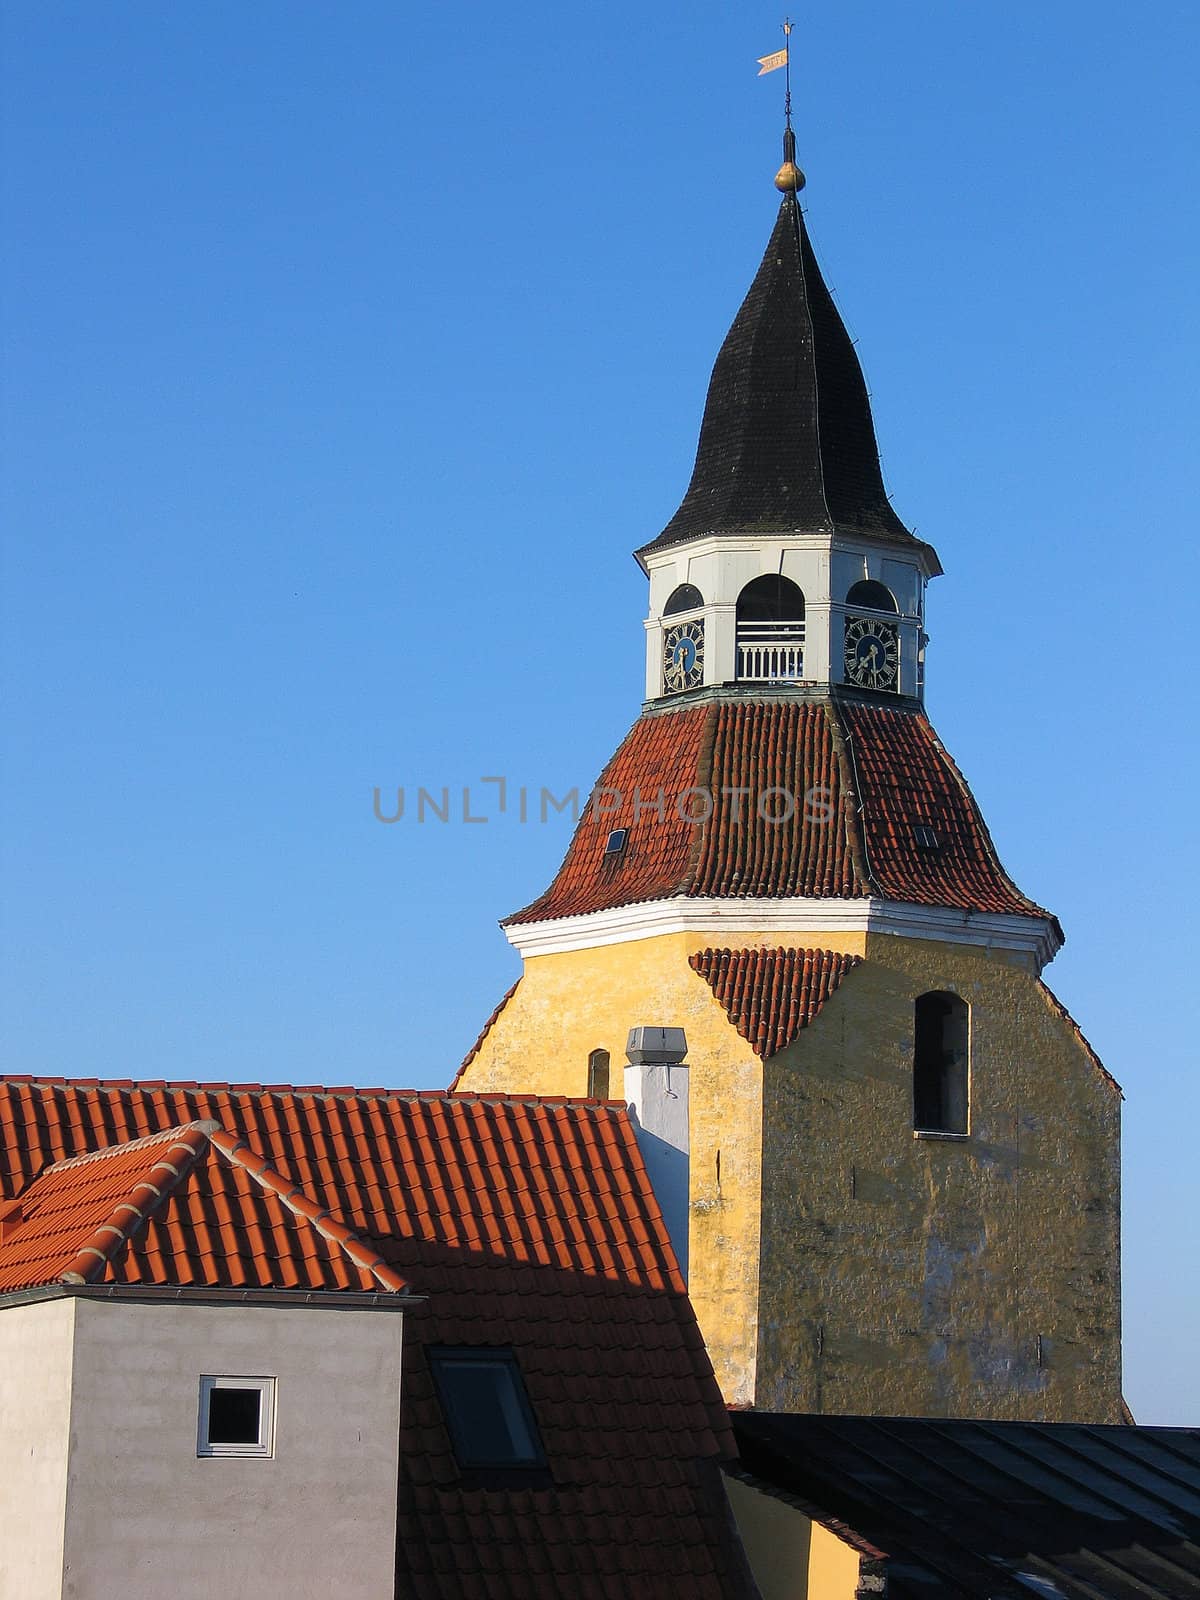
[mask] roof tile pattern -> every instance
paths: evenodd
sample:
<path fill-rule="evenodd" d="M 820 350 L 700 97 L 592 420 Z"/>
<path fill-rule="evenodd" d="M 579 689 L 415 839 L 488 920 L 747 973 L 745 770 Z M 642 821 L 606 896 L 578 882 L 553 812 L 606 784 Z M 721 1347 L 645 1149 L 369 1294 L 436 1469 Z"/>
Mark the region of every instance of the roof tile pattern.
<path fill-rule="evenodd" d="M 884 489 L 867 390 L 853 344 L 821 276 L 797 201 L 785 196 L 757 274 L 718 355 L 710 381 L 693 475 L 683 502 L 663 533 L 641 553 L 713 531 L 750 535 L 777 530 L 841 530 L 913 543 L 912 537 L 892 508 Z"/>
<path fill-rule="evenodd" d="M 1006 876 L 968 787 L 921 711 L 909 706 L 872 706 L 825 695 L 788 700 L 732 699 L 641 716 L 608 766 L 581 820 L 559 873 L 545 894 L 507 921 L 518 925 L 679 896 L 728 898 L 871 897 L 967 910 L 1045 916 Z M 624 854 L 606 858 L 603 846 L 612 828 L 630 829 Z M 934 828 L 936 848 L 919 848 L 915 830 L 919 823 Z M 662 788 L 662 805 L 649 804 Z"/>
<path fill-rule="evenodd" d="M 848 844 L 842 778 L 827 707 L 821 702 L 720 703 L 709 710 L 713 736 L 710 787 L 714 811 L 700 838 L 696 871 L 686 889 L 690 895 L 723 897 L 856 896 L 865 891 L 856 881 Z"/>
<path fill-rule="evenodd" d="M 1017 889 L 1002 869 L 981 814 L 966 783 L 922 713 L 880 706 L 845 704 L 838 708 L 850 747 L 861 803 L 861 820 L 869 870 L 881 895 L 892 899 L 1002 913 L 1047 915 Z M 939 845 L 935 850 L 919 849 L 913 827 L 918 824 L 931 826 Z"/>
<path fill-rule="evenodd" d="M 556 1592 L 590 1600 L 675 1600 L 682 1586 L 699 1600 L 753 1595 L 740 1547 L 718 1511 L 717 1462 L 734 1454 L 728 1419 L 624 1108 L 596 1103 L 397 1092 L 27 1080 L 0 1078 L 0 1197 L 16 1195 L 46 1163 L 203 1119 L 219 1122 L 232 1141 L 245 1140 L 279 1173 L 377 1247 L 393 1271 L 426 1300 L 406 1314 L 397 1589 L 419 1600 L 488 1596 L 495 1600 L 538 1600 Z M 510 1345 L 517 1355 L 550 1466 L 550 1483 L 520 1485 L 466 1481 L 457 1468 L 424 1356 L 426 1345 Z M 205 1219 L 212 1250 L 253 1255 L 255 1228 L 270 1237 L 260 1218 L 231 1208 Z M 153 1218 L 129 1250 L 148 1270 L 163 1246 Z M 193 1247 L 180 1226 L 175 1264 Z"/>
<path fill-rule="evenodd" d="M 860 957 L 831 951 L 779 947 L 774 949 L 706 949 L 690 956 L 690 965 L 706 980 L 737 1030 L 765 1060 L 786 1047 L 810 1024 L 850 971 L 862 962 Z"/>
<path fill-rule="evenodd" d="M 199 1120 L 167 1131 L 57 1162 L 44 1170 L 11 1206 L 0 1243 L 0 1292 L 55 1283 L 109 1283 L 212 1288 L 401 1291 L 405 1285 L 373 1248 L 357 1237 L 335 1216 L 296 1188 L 247 1145 L 224 1134 L 215 1122 Z"/>
<path fill-rule="evenodd" d="M 560 872 L 548 892 L 509 920 L 515 923 L 576 914 L 674 895 L 686 879 L 697 842 L 688 792 L 696 784 L 706 746 L 710 747 L 710 708 L 685 708 L 667 717 L 644 716 L 639 718 L 600 777 L 585 808 Z M 611 832 L 628 828 L 628 841 L 622 854 L 606 856 L 604 848 Z"/>

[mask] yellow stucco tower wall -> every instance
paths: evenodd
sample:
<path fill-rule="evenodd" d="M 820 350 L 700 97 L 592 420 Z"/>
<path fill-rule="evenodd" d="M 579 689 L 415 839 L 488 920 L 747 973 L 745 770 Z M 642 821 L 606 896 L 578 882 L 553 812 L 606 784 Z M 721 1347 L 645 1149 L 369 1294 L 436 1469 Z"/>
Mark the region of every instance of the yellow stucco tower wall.
<path fill-rule="evenodd" d="M 524 977 L 457 1083 L 461 1091 L 586 1094 L 588 1055 L 598 1047 L 610 1051 L 617 1098 L 627 1030 L 637 1024 L 678 1025 L 687 1031 L 690 1074 L 690 1292 L 723 1391 L 731 1404 L 779 1410 L 1116 1422 L 1120 1416 L 1119 1211 L 1119 1093 L 1024 957 L 884 934 L 807 934 L 802 944 L 865 956 L 795 1041 L 763 1063 L 687 959 L 709 941 L 698 933 L 673 934 L 528 958 Z M 970 1005 L 970 1132 L 965 1139 L 913 1135 L 912 1106 L 913 1002 L 929 989 L 955 992 Z M 739 948 L 787 943 L 775 932 L 736 935 Z"/>

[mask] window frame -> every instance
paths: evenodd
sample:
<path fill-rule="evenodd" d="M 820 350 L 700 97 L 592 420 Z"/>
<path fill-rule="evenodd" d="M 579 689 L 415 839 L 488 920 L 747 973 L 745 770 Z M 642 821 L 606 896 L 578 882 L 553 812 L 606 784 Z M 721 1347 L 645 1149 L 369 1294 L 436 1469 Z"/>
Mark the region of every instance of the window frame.
<path fill-rule="evenodd" d="M 663 619 L 693 616 L 705 608 L 704 596 L 697 586 L 689 582 L 683 582 L 675 586 L 665 602 L 662 614 Z"/>
<path fill-rule="evenodd" d="M 912 1132 L 915 1139 L 965 1142 L 970 1139 L 972 1122 L 973 1030 L 972 1007 L 964 997 L 952 990 L 930 990 L 913 997 L 913 1049 L 911 1083 Z M 925 1000 L 951 1001 L 953 1007 L 960 1008 L 962 1034 L 961 1061 L 956 1063 L 943 1063 L 938 1069 L 942 1075 L 939 1091 L 939 1103 L 944 1117 L 947 1103 L 946 1076 L 952 1069 L 961 1072 L 962 1128 L 927 1126 L 918 1121 L 918 1070 L 931 1070 L 932 1063 L 920 1063 L 919 1056 L 918 1006 Z"/>
<path fill-rule="evenodd" d="M 425 1351 L 426 1360 L 439 1403 L 455 1462 L 464 1475 L 514 1475 L 545 1474 L 548 1466 L 540 1431 L 526 1390 L 518 1359 L 510 1346 L 428 1346 Z M 517 1459 L 484 1459 L 468 1455 L 458 1421 L 461 1415 L 446 1378 L 446 1370 L 451 1364 L 504 1367 L 509 1373 L 512 1393 L 522 1417 L 534 1455 Z"/>
<path fill-rule="evenodd" d="M 605 1100 L 611 1099 L 611 1053 L 603 1047 L 597 1047 L 588 1054 L 588 1063 L 587 1098 Z M 604 1074 L 606 1093 L 601 1095 L 596 1092 L 595 1079 L 598 1070 L 602 1065 Z M 603 1062 L 599 1061 L 602 1056 Z"/>
<path fill-rule="evenodd" d="M 847 591 L 843 606 L 848 610 L 857 611 L 868 611 L 874 615 L 898 617 L 900 613 L 897 599 L 889 587 L 880 580 L 866 578 L 856 580 Z M 855 591 L 865 589 L 886 595 L 888 603 L 881 606 L 860 597 L 855 598 Z"/>
<path fill-rule="evenodd" d="M 250 1376 L 226 1374 L 202 1374 L 199 1381 L 199 1396 L 197 1430 L 197 1458 L 218 1458 L 272 1459 L 275 1451 L 277 1382 L 274 1376 Z M 258 1440 L 253 1443 L 233 1443 L 215 1442 L 209 1439 L 211 1396 L 217 1389 L 255 1391 L 260 1395 Z"/>
<path fill-rule="evenodd" d="M 761 573 L 743 584 L 738 594 L 735 607 L 735 625 L 800 627 L 805 624 L 807 617 L 807 598 L 799 584 L 781 572 L 773 573 Z M 747 614 L 751 611 L 763 610 L 773 614 L 763 616 Z"/>

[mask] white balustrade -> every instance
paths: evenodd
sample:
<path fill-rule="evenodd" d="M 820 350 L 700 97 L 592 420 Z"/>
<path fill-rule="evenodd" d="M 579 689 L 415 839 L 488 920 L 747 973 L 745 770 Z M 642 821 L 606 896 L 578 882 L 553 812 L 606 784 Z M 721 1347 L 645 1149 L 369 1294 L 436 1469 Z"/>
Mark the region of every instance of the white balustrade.
<path fill-rule="evenodd" d="M 736 637 L 737 647 L 737 676 L 739 681 L 767 682 L 774 681 L 795 681 L 803 678 L 804 623 L 800 622 L 755 622 L 738 624 Z"/>

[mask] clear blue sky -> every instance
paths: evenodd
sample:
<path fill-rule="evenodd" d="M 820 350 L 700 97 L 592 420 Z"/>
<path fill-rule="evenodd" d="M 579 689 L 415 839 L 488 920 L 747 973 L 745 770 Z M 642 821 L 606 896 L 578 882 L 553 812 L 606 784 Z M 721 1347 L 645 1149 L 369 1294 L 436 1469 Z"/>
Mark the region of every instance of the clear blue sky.
<path fill-rule="evenodd" d="M 755 268 L 775 212 L 781 78 L 755 79 L 754 57 L 778 47 L 778 12 L 767 4 L 425 5 L 23 0 L 4 9 L 4 872 L 6 1067 L 35 1073 L 443 1085 L 519 964 L 494 924 L 543 888 L 564 850 L 570 823 L 378 824 L 371 789 L 474 784 L 482 774 L 584 792 L 640 706 L 644 585 L 629 552 L 661 529 L 686 486 L 710 362 Z M 802 12 L 795 37 L 797 120 L 813 238 L 869 373 L 888 482 L 899 511 L 939 548 L 948 573 L 930 592 L 929 710 L 974 787 L 1008 867 L 1066 926 L 1069 944 L 1046 975 L 1125 1087 L 1127 1393 L 1141 1420 L 1200 1422 L 1196 1026 L 1195 470 L 1197 8 L 1191 4 L 851 2 Z"/>

